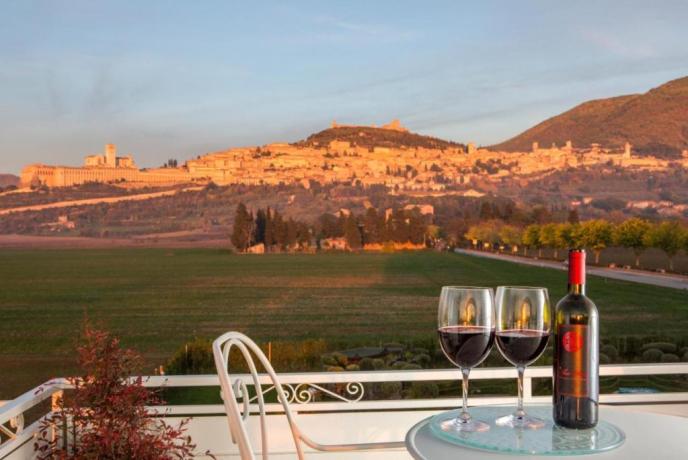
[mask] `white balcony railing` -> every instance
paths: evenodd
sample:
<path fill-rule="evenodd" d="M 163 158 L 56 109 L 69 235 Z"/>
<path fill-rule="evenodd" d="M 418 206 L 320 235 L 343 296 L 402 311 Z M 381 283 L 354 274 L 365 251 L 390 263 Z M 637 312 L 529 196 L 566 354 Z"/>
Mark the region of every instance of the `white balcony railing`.
<path fill-rule="evenodd" d="M 295 412 L 319 412 L 390 411 L 453 408 L 459 406 L 459 372 L 453 369 L 439 370 L 332 372 L 280 373 L 280 379 Z M 29 411 L 35 412 L 40 403 L 55 397 L 72 387 L 66 379 L 55 379 L 27 392 L 15 399 L 4 403 L 0 408 L 0 459 L 7 458 L 8 454 L 31 440 L 40 420 L 24 428 L 24 415 Z M 457 381 L 456 396 L 428 399 L 371 399 L 366 393 L 367 384 L 389 382 L 439 382 L 444 381 Z M 688 363 L 662 364 L 620 364 L 600 366 L 600 376 L 607 377 L 677 375 L 688 376 Z M 600 395 L 600 403 L 624 405 L 688 404 L 688 392 L 633 393 L 629 394 L 609 393 Z M 219 387 L 219 381 L 217 375 L 194 375 L 190 376 L 153 376 L 143 379 L 147 387 L 167 388 L 186 387 Z M 195 404 L 191 405 L 172 405 L 150 408 L 155 412 L 175 416 L 207 416 L 225 413 L 222 404 Z M 524 399 L 526 404 L 551 401 L 551 396 L 533 396 L 533 379 L 552 377 L 552 367 L 536 366 L 527 369 L 524 382 Z M 470 380 L 503 379 L 516 379 L 515 368 L 480 368 L 471 371 Z M 515 396 L 470 396 L 470 405 L 499 404 L 514 404 Z M 268 376 L 260 376 L 261 390 L 265 395 L 274 391 Z M 282 405 L 267 403 L 266 412 L 282 413 Z M 235 375 L 249 386 L 253 384 L 250 375 Z M 45 407 L 43 416 L 51 410 Z M 257 406 L 251 405 L 252 410 L 257 410 Z"/>

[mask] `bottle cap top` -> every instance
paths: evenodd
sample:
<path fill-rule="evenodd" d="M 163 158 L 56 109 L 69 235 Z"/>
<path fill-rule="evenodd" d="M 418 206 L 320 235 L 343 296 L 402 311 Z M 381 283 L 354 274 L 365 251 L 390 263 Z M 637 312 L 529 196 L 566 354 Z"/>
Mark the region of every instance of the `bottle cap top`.
<path fill-rule="evenodd" d="M 586 255 L 585 250 L 577 249 L 573 249 L 569 251 L 569 272 L 568 281 L 570 285 L 576 285 L 585 284 L 585 279 L 586 275 L 585 271 L 586 259 Z"/>

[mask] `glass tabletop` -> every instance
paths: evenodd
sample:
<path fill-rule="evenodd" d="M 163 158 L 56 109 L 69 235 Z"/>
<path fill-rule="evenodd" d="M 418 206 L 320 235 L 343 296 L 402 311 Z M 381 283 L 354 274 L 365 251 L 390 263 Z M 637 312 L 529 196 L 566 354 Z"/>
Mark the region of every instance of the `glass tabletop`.
<path fill-rule="evenodd" d="M 483 406 L 471 408 L 471 417 L 490 423 L 490 431 L 468 433 L 443 431 L 442 422 L 457 416 L 460 410 L 444 412 L 436 415 L 429 422 L 430 432 L 436 437 L 446 442 L 465 447 L 508 454 L 521 455 L 525 454 L 558 456 L 567 455 L 584 455 L 609 451 L 623 444 L 625 440 L 625 433 L 614 424 L 601 420 L 594 429 L 576 430 L 557 427 L 552 421 L 552 405 L 535 405 L 526 407 L 528 413 L 545 420 L 545 427 L 538 429 L 519 429 L 497 426 L 493 421 L 499 417 L 513 412 L 515 408 L 507 406 Z"/>

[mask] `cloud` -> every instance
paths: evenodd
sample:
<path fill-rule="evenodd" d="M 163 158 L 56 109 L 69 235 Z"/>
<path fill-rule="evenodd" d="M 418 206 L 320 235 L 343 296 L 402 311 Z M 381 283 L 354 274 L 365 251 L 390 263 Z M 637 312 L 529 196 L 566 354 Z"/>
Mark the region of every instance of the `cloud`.
<path fill-rule="evenodd" d="M 623 39 L 605 30 L 595 29 L 582 29 L 580 32 L 581 37 L 586 41 L 615 55 L 627 58 L 640 59 L 654 57 L 658 54 L 653 47 L 647 43 L 635 43 L 627 38 Z"/>
<path fill-rule="evenodd" d="M 402 29 L 384 24 L 378 23 L 356 22 L 343 19 L 337 17 L 320 15 L 312 18 L 311 23 L 317 27 L 327 31 L 314 34 L 319 38 L 324 38 L 338 40 L 345 40 L 364 41 L 367 43 L 372 39 L 385 43 L 394 43 L 408 41 L 416 38 L 420 35 L 418 31 L 411 29 Z"/>

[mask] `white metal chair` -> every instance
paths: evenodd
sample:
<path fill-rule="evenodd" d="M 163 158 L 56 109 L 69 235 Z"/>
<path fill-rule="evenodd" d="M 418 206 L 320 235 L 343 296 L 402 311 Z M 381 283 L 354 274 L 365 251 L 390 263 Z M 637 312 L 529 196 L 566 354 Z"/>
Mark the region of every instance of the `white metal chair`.
<path fill-rule="evenodd" d="M 235 346 L 239 349 L 248 366 L 256 392 L 260 418 L 261 450 L 263 460 L 268 460 L 268 434 L 266 428 L 266 414 L 263 394 L 259 381 L 258 374 L 252 355 L 256 357 L 270 378 L 278 396 L 279 401 L 282 405 L 290 427 L 297 455 L 300 460 L 304 460 L 302 442 L 315 450 L 328 452 L 399 448 L 404 446 L 404 442 L 393 442 L 325 445 L 314 442 L 301 431 L 296 424 L 284 391 L 272 366 L 262 351 L 255 342 L 245 335 L 238 332 L 227 332 L 213 342 L 213 354 L 220 382 L 222 395 L 229 426 L 230 435 L 234 443 L 238 445 L 242 460 L 252 460 L 256 459 L 250 440 L 245 423 L 249 415 L 249 393 L 243 380 L 237 379 L 232 383 L 229 371 L 229 359 L 231 348 Z M 237 397 L 241 398 L 244 411 L 240 410 Z"/>

